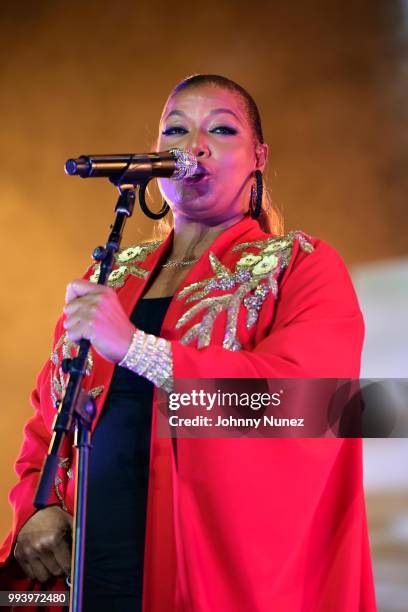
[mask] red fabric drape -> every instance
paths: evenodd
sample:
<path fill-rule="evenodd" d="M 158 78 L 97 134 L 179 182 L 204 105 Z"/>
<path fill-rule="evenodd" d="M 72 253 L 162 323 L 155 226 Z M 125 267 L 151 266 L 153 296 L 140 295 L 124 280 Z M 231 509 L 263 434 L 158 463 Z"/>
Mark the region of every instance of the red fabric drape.
<path fill-rule="evenodd" d="M 177 466 L 171 441 L 156 436 L 157 400 L 154 396 L 144 578 L 144 612 L 214 612 L 270 612 L 371 612 L 376 610 L 362 484 L 361 439 L 177 439 Z M 188 326 L 199 322 L 204 313 L 200 312 L 184 327 L 178 329 L 175 324 L 191 305 L 176 296 L 183 287 L 213 276 L 208 255 L 212 251 L 223 265 L 232 270 L 243 251 L 232 251 L 237 244 L 268 239 L 255 221 L 247 217 L 220 235 L 192 269 L 169 306 L 160 335 L 172 341 L 175 378 L 325 377 L 358 378 L 364 330 L 363 319 L 347 270 L 337 252 L 321 240 L 313 240 L 314 252 L 304 252 L 295 240 L 291 259 L 280 281 L 278 298 L 270 294 L 260 309 L 257 324 L 248 330 L 243 306 L 239 312 L 237 333 L 243 348 L 234 352 L 222 347 L 227 321 L 222 311 L 215 320 L 209 347 L 201 348 L 180 341 Z M 34 416 L 26 426 L 23 445 L 16 465 L 20 480 L 9 496 L 14 509 L 13 531 L 0 549 L 9 581 L 13 564 L 8 558 L 17 533 L 34 510 L 31 504 L 55 412 L 50 397 L 50 375 L 54 364 L 47 363 L 40 374 L 33 394 Z M 149 273 L 144 280 L 130 274 L 117 294 L 129 316 L 172 239 L 172 234 L 139 265 Z M 113 372 L 113 366 L 95 354 L 93 370 L 87 380 L 87 388 L 105 387 L 97 400 L 99 417 Z M 61 472 L 63 500 L 70 512 L 73 508 L 73 479 Z M 62 333 L 62 318 L 56 326 L 55 341 Z M 254 245 L 244 249 L 256 254 L 260 248 Z"/>

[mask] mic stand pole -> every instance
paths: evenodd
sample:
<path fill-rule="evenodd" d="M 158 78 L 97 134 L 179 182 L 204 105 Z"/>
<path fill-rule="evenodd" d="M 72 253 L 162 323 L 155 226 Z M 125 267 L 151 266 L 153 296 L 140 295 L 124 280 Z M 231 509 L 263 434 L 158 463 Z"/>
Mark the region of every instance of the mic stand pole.
<path fill-rule="evenodd" d="M 47 456 L 44 463 L 34 502 L 36 508 L 41 509 L 47 506 L 50 493 L 53 485 L 58 464 L 58 455 L 63 439 L 75 428 L 75 445 L 77 449 L 77 458 L 73 539 L 73 549 L 71 571 L 70 612 L 82 612 L 83 579 L 86 519 L 88 467 L 89 451 L 91 444 L 91 426 L 96 412 L 93 398 L 82 388 L 81 383 L 85 375 L 87 359 L 91 343 L 85 339 L 80 339 L 78 357 L 63 360 L 62 365 L 63 371 L 70 374 L 68 384 L 53 425 L 53 434 Z M 116 217 L 105 247 L 97 247 L 93 253 L 93 257 L 101 266 L 98 284 L 105 286 L 113 267 L 115 253 L 119 250 L 126 219 L 132 215 L 135 199 L 136 184 L 118 184 L 124 178 L 124 174 L 117 182 L 120 195 L 115 208 Z"/>

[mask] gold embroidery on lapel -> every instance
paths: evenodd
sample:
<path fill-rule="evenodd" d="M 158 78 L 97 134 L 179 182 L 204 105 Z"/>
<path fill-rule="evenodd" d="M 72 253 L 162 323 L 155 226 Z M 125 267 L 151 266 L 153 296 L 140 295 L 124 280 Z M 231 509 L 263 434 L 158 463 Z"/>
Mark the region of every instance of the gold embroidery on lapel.
<path fill-rule="evenodd" d="M 107 285 L 114 288 L 119 288 L 123 286 L 128 276 L 133 275 L 139 278 L 144 279 L 148 276 L 149 272 L 140 267 L 138 263 L 143 262 L 149 254 L 155 250 L 163 241 L 153 241 L 125 248 L 115 255 L 115 267 L 109 276 Z M 93 268 L 93 272 L 89 280 L 92 282 L 97 283 L 100 271 L 100 264 L 94 264 Z"/>
<path fill-rule="evenodd" d="M 63 480 L 59 474 L 57 469 L 57 471 L 54 482 L 54 489 L 57 497 L 61 504 L 63 510 L 67 511 L 67 507 L 66 507 L 62 491 L 58 488 L 63 482 Z M 71 459 L 67 457 L 59 458 L 58 463 L 58 469 L 62 471 L 66 469 L 67 476 L 70 480 L 72 478 Z"/>
<path fill-rule="evenodd" d="M 108 286 L 115 288 L 122 287 L 130 274 L 138 277 L 144 279 L 148 276 L 149 271 L 142 269 L 138 264 L 144 261 L 148 255 L 156 249 L 163 241 L 150 241 L 139 245 L 135 245 L 121 250 L 115 256 L 115 267 L 112 271 L 108 280 Z M 70 341 L 66 333 L 63 333 L 57 342 L 51 354 L 51 361 L 53 366 L 51 369 L 51 396 L 54 407 L 57 408 L 64 395 L 68 381 L 68 375 L 63 372 L 61 365 L 63 359 L 76 357 L 78 350 L 77 345 Z M 97 283 L 100 271 L 100 264 L 96 262 L 93 266 L 93 271 L 89 280 L 94 283 Z M 105 386 L 99 386 L 89 390 L 90 395 L 95 399 L 103 392 Z M 93 368 L 93 356 L 89 351 L 86 368 L 86 374 L 90 375 Z"/>
<path fill-rule="evenodd" d="M 227 319 L 223 347 L 232 350 L 240 350 L 241 344 L 237 337 L 238 318 L 241 304 L 246 308 L 246 325 L 249 330 L 258 319 L 259 310 L 270 292 L 276 298 L 278 294 L 278 282 L 283 271 L 288 265 L 292 255 L 294 241 L 298 241 L 301 249 L 310 254 L 314 249 L 310 237 L 299 231 L 293 231 L 284 236 L 273 237 L 262 240 L 242 243 L 235 246 L 231 252 L 252 248 L 260 249 L 257 253 L 244 252 L 236 263 L 233 272 L 220 262 L 214 253 L 209 252 L 209 261 L 214 274 L 206 279 L 187 285 L 177 296 L 178 300 L 186 297 L 185 303 L 197 302 L 183 314 L 176 324 L 176 329 L 181 328 L 201 310 L 208 309 L 201 321 L 193 325 L 183 336 L 180 341 L 184 344 L 188 344 L 197 338 L 197 347 L 202 348 L 210 344 L 213 325 L 218 314 L 223 310 L 227 310 Z M 207 297 L 210 292 L 215 290 L 222 290 L 230 292 L 222 295 Z"/>
<path fill-rule="evenodd" d="M 50 385 L 51 393 L 51 397 L 54 407 L 58 408 L 60 403 L 63 398 L 68 382 L 69 375 L 64 373 L 61 366 L 63 359 L 76 357 L 78 350 L 78 346 L 69 339 L 66 332 L 63 333 L 57 342 L 51 354 L 51 360 L 52 364 L 51 371 L 51 381 Z M 90 376 L 94 364 L 92 352 L 89 351 L 86 367 L 86 375 Z M 104 386 L 99 386 L 90 390 L 89 393 L 94 399 L 100 395 L 104 389 Z"/>
<path fill-rule="evenodd" d="M 89 393 L 93 399 L 95 399 L 103 392 L 104 388 L 104 386 L 102 385 L 91 389 L 89 392 Z"/>

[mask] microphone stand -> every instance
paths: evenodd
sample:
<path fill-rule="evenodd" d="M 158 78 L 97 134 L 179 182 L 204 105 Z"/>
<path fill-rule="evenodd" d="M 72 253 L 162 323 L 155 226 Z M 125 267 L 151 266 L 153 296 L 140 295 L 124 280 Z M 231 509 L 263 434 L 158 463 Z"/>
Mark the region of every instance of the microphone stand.
<path fill-rule="evenodd" d="M 80 339 L 78 357 L 63 360 L 61 366 L 64 372 L 70 374 L 68 384 L 53 425 L 53 434 L 48 452 L 43 467 L 33 505 L 38 509 L 46 508 L 53 485 L 58 464 L 58 453 L 64 439 L 75 427 L 75 436 L 74 445 L 77 449 L 74 517 L 70 593 L 70 612 L 82 612 L 82 602 L 85 540 L 89 451 L 91 447 L 91 427 L 96 411 L 94 399 L 82 388 L 81 384 L 86 372 L 86 366 L 90 345 L 88 340 Z M 135 189 L 143 183 L 128 174 L 128 167 L 118 179 L 110 179 L 118 188 L 120 195 L 115 208 L 116 217 L 105 247 L 98 246 L 93 253 L 93 258 L 100 263 L 100 273 L 97 283 L 105 286 L 113 267 L 115 254 L 119 249 L 126 220 L 132 215 L 135 201 Z"/>

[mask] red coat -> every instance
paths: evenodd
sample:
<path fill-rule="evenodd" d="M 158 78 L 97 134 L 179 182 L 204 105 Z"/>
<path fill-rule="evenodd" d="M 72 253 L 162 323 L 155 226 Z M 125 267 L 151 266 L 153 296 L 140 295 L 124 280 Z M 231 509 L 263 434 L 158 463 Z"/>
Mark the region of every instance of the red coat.
<path fill-rule="evenodd" d="M 156 436 L 157 401 L 154 395 L 144 574 L 144 612 L 373 612 L 375 603 L 362 482 L 362 447 L 360 439 L 177 439 L 177 467 L 171 441 Z M 297 233 L 278 238 L 262 232 L 257 222 L 247 216 L 220 235 L 190 271 L 167 311 L 160 335 L 172 341 L 174 378 L 324 377 L 357 378 L 365 327 L 349 275 L 339 255 L 328 244 Z M 25 426 L 24 441 L 16 466 L 20 480 L 9 496 L 14 509 L 13 529 L 0 551 L 3 562 L 8 558 L 15 535 L 34 511 L 32 501 L 40 468 L 49 443 L 50 429 L 55 413 L 53 403 L 63 392 L 59 361 L 74 348 L 63 339 L 62 317 L 56 327 L 53 358 L 41 370 L 32 397 L 35 413 Z M 172 233 L 164 242 L 127 249 L 118 256 L 117 269 L 110 278 L 129 317 L 153 271 L 172 240 Z M 94 353 L 86 383 L 96 397 L 99 417 L 113 372 L 113 365 Z M 62 503 L 72 513 L 74 489 L 69 444 L 51 503 Z M 19 573 L 8 563 L 7 576 Z"/>

